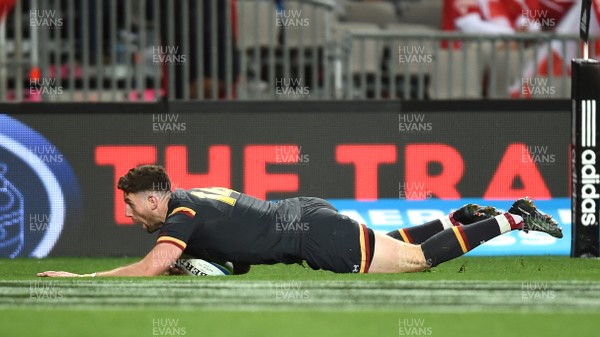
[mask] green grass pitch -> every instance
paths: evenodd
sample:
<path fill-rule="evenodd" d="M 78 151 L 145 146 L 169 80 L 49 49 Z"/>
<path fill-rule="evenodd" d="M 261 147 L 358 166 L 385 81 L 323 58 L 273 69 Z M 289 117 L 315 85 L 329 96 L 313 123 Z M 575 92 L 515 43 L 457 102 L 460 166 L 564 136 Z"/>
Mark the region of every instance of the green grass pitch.
<path fill-rule="evenodd" d="M 596 259 L 572 259 L 565 257 L 462 257 L 424 273 L 385 275 L 338 275 L 327 272 L 310 270 L 298 265 L 254 266 L 248 275 L 219 277 L 191 277 L 103 278 L 52 279 L 35 277 L 36 272 L 47 270 L 64 270 L 81 273 L 110 269 L 137 260 L 129 258 L 63 258 L 0 260 L 0 337 L 28 336 L 92 337 L 135 336 L 344 336 L 486 336 L 600 336 L 600 261 Z"/>

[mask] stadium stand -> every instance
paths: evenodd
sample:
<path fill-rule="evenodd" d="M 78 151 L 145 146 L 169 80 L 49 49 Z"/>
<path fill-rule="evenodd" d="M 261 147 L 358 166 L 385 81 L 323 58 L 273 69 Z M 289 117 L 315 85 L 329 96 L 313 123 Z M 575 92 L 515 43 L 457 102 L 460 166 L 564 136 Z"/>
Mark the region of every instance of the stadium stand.
<path fill-rule="evenodd" d="M 345 75 L 344 78 L 345 88 L 351 90 L 353 87 L 353 92 L 346 92 L 348 96 L 365 98 L 374 92 L 375 75 L 380 69 L 380 61 L 383 54 L 384 48 L 383 44 L 371 39 L 350 39 L 342 40 L 351 32 L 358 32 L 377 33 L 381 31 L 377 25 L 368 23 L 345 22 L 339 22 L 334 25 L 333 32 L 334 40 L 341 41 L 339 50 L 343 58 L 338 61 L 342 69 L 340 73 Z"/>
<path fill-rule="evenodd" d="M 388 2 L 380 1 L 382 2 L 347 2 L 345 12 L 344 21 L 353 22 L 373 23 L 383 27 L 389 24 L 398 22 L 394 6 Z"/>
<path fill-rule="evenodd" d="M 537 68 L 530 74 L 523 73 L 527 64 L 534 62 L 550 43 L 559 51 L 575 44 L 578 36 L 549 34 L 545 32 L 486 35 L 439 31 L 442 14 L 441 2 L 436 0 L 386 1 L 313 0 L 280 1 L 260 0 L 229 0 L 221 20 L 231 20 L 226 31 L 215 34 L 213 29 L 196 25 L 198 30 L 186 32 L 180 28 L 190 24 L 188 18 L 160 23 L 158 1 L 142 0 L 126 5 L 105 1 L 60 0 L 60 6 L 50 6 L 49 0 L 32 2 L 16 1 L 0 24 L 0 101 L 119 101 L 134 100 L 149 101 L 187 99 L 225 99 L 254 100 L 291 98 L 277 93 L 281 79 L 301 80 L 309 92 L 293 99 L 331 99 L 354 98 L 377 99 L 401 98 L 406 99 L 513 98 L 547 98 L 527 94 L 520 83 L 526 80 L 544 78 L 554 91 L 553 98 L 566 98 L 570 94 L 566 65 L 562 75 L 547 76 Z M 201 71 L 187 57 L 202 64 L 216 55 L 195 55 L 193 47 L 202 42 L 226 64 L 207 62 L 211 74 L 219 73 L 224 88 L 219 96 L 202 93 L 202 81 L 191 92 L 173 89 L 186 86 L 186 73 L 192 78 Z M 203 15 L 201 6 L 190 7 L 186 0 L 168 9 L 176 12 L 194 8 L 194 15 Z M 400 50 L 408 51 L 404 46 L 410 46 L 417 55 L 416 62 L 401 62 Z M 237 55 L 234 49 L 239 49 L 239 69 L 241 76 L 237 77 L 237 59 L 226 55 Z M 234 37 L 232 43 L 219 43 L 221 35 Z M 182 36 L 165 35 L 164 31 L 185 32 Z M 450 50 L 446 45 L 449 40 L 454 41 Z M 60 89 L 62 96 L 52 93 Z M 552 67 L 552 60 L 543 66 Z M 205 0 L 209 5 L 217 0 Z"/>
<path fill-rule="evenodd" d="M 428 26 L 439 30 L 442 19 L 442 1 L 438 0 L 420 0 L 418 1 L 400 1 L 400 16 L 398 19 L 399 22 L 409 24 L 416 24 Z"/>

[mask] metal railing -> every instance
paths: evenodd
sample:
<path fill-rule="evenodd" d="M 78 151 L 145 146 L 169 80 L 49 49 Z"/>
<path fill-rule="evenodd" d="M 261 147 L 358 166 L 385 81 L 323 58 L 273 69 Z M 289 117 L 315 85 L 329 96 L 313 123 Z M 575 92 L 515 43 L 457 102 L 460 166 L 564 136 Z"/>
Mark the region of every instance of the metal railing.
<path fill-rule="evenodd" d="M 238 45 L 241 50 L 240 60 L 242 77 L 239 86 L 239 99 L 327 99 L 332 97 L 333 84 L 331 80 L 330 56 L 334 42 L 331 33 L 331 24 L 333 20 L 334 1 L 328 0 L 283 1 L 285 8 L 278 8 L 275 1 L 240 0 L 237 5 L 244 7 L 239 9 L 239 27 L 242 27 Z"/>
<path fill-rule="evenodd" d="M 60 0 L 17 0 L 15 6 L 0 24 L 0 101 L 155 101 L 160 100 L 297 98 L 330 98 L 326 61 L 331 40 L 328 33 L 334 6 L 333 0 L 306 0 L 277 2 L 269 0 Z M 305 88 L 295 96 L 289 94 Z M 286 85 L 291 80 L 296 80 L 294 85 Z M 286 94 L 278 94 L 283 87 Z"/>
<path fill-rule="evenodd" d="M 415 99 L 502 98 L 570 98 L 570 59 L 580 57 L 579 37 L 575 35 L 536 34 L 488 35 L 473 35 L 443 32 L 417 33 L 390 31 L 363 31 L 359 29 L 346 33 L 340 45 L 336 81 L 337 97 L 345 99 L 371 99 L 400 98 L 406 100 Z M 554 55 L 564 56 L 562 61 L 554 57 L 545 57 Z M 591 58 L 595 57 L 594 48 L 591 48 Z M 598 41 L 592 40 L 589 46 L 594 46 Z"/>
<path fill-rule="evenodd" d="M 283 1 L 259 0 L 17 0 L 15 6 L 0 23 L 0 102 L 43 101 L 107 101 L 210 100 L 223 99 L 250 100 L 309 99 L 388 99 L 541 98 L 565 98 L 570 96 L 568 64 L 560 61 L 559 71 L 544 71 L 537 60 L 554 48 L 559 54 L 579 57 L 578 37 L 548 34 L 474 35 L 441 32 L 433 29 L 415 30 L 410 25 L 371 29 L 350 28 L 339 32 L 334 0 L 311 0 Z M 551 56 L 545 64 L 546 69 L 554 69 L 556 61 Z"/>

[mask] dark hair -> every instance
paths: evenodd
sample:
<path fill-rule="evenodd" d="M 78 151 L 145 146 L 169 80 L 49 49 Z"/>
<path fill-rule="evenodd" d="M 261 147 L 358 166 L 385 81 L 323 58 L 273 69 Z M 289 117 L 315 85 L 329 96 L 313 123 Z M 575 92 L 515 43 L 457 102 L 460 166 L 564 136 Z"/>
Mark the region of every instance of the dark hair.
<path fill-rule="evenodd" d="M 131 169 L 124 176 L 120 177 L 117 185 L 118 189 L 122 190 L 126 193 L 135 193 L 143 191 L 162 191 L 171 192 L 171 183 L 164 167 L 157 165 L 143 165 Z"/>

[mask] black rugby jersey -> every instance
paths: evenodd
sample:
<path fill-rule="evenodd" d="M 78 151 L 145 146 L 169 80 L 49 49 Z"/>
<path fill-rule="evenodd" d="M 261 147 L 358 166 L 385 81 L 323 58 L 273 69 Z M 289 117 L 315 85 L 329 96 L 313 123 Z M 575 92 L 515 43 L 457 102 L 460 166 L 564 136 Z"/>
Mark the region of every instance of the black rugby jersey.
<path fill-rule="evenodd" d="M 301 209 L 298 198 L 287 199 L 276 202 L 264 201 L 230 189 L 217 187 L 218 188 L 198 188 L 187 190 L 178 189 L 173 192 L 169 201 L 166 220 L 159 232 L 158 243 L 163 242 L 172 243 L 183 249 L 184 253 L 201 258 L 212 259 L 224 259 L 228 261 L 255 264 L 294 263 L 301 262 L 301 234 L 294 235 L 280 229 L 290 222 L 299 220 L 301 216 Z"/>

